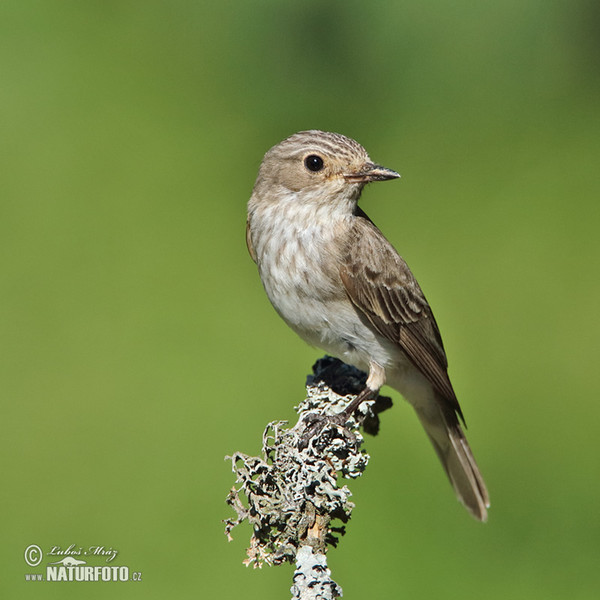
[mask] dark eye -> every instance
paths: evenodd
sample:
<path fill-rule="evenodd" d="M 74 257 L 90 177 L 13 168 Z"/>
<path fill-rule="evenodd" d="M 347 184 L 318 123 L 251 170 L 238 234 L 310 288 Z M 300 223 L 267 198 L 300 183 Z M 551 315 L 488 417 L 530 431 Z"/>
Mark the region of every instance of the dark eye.
<path fill-rule="evenodd" d="M 314 154 L 307 156 L 304 160 L 304 164 L 307 169 L 312 172 L 317 172 L 322 170 L 324 165 L 323 159 L 319 156 Z"/>

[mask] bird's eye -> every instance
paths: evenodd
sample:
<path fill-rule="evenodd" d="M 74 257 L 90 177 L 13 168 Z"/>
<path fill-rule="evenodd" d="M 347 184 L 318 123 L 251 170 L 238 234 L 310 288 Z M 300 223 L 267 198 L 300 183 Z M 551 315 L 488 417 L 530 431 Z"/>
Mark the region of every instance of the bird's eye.
<path fill-rule="evenodd" d="M 304 164 L 307 169 L 312 172 L 317 172 L 322 170 L 324 166 L 323 160 L 319 155 L 311 154 L 304 159 Z"/>

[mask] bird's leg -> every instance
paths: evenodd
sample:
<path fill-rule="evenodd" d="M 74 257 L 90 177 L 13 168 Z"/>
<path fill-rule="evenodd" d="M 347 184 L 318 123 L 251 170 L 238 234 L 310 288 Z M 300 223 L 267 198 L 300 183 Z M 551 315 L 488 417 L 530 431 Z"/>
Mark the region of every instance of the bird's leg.
<path fill-rule="evenodd" d="M 378 394 L 378 390 L 374 390 L 367 384 L 363 390 L 358 394 L 344 410 L 339 413 L 340 416 L 344 418 L 344 424 L 349 419 L 363 402 L 371 399 Z"/>
<path fill-rule="evenodd" d="M 352 416 L 357 409 L 363 402 L 376 396 L 379 390 L 384 384 L 386 379 L 385 374 L 385 369 L 380 365 L 374 361 L 370 361 L 369 366 L 369 373 L 365 387 L 348 406 L 340 414 L 345 416 L 346 420 Z"/>

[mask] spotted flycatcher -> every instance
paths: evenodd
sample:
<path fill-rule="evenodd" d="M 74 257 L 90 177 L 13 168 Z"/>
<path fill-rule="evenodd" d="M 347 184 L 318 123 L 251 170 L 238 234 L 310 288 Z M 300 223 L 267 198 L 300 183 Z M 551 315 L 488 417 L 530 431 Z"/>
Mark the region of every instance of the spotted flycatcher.
<path fill-rule="evenodd" d="M 251 257 L 256 262 L 265 291 L 275 309 L 287 324 L 307 342 L 368 373 L 365 391 L 359 395 L 358 402 L 376 394 L 385 382 L 396 389 L 414 408 L 439 457 L 459 499 L 476 519 L 486 521 L 489 504 L 488 493 L 459 421 L 464 419 L 447 372 L 447 361 L 439 330 L 428 302 L 407 264 L 357 204 L 363 189 L 370 182 L 399 178 L 398 173 L 373 163 L 364 148 L 355 141 L 339 134 L 311 130 L 295 134 L 273 147 L 264 156 L 248 206 L 247 241 Z"/>

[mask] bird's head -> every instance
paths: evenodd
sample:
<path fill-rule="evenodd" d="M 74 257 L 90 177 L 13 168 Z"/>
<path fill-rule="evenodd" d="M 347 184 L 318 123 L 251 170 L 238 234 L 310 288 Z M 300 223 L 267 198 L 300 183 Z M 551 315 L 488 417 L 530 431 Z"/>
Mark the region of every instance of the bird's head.
<path fill-rule="evenodd" d="M 364 186 L 369 182 L 386 180 L 401 177 L 397 172 L 373 163 L 364 148 L 357 142 L 340 134 L 313 130 L 308 130 L 294 134 L 270 149 L 265 155 L 259 170 L 253 193 L 254 202 L 279 202 L 284 198 L 296 202 L 314 203 L 333 202 L 348 205 L 355 205 Z"/>

